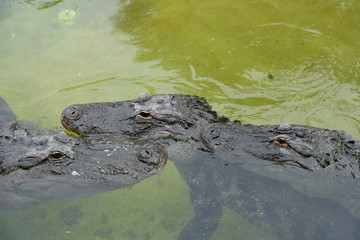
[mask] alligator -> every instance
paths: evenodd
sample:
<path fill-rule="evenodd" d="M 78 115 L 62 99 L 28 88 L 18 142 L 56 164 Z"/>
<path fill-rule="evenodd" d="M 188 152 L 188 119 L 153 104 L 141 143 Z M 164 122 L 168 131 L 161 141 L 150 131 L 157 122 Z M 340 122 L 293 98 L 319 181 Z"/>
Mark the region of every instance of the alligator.
<path fill-rule="evenodd" d="M 33 123 L 16 119 L 15 115 L 4 100 L 0 98 L 0 209 L 7 210 L 22 209 L 44 201 L 92 195 L 106 191 L 130 186 L 161 170 L 167 160 L 167 153 L 163 147 L 158 144 L 145 141 L 119 139 L 115 136 L 96 135 L 85 138 L 80 138 L 52 130 L 44 129 Z"/>
<path fill-rule="evenodd" d="M 351 136 L 341 131 L 323 129 L 286 124 L 270 126 L 258 126 L 236 122 L 212 123 L 204 128 L 200 135 L 201 142 L 211 151 L 227 161 L 259 174 L 290 183 L 295 188 L 309 195 L 335 199 L 353 213 L 360 220 L 360 142 L 353 140 Z"/>
<path fill-rule="evenodd" d="M 240 164 L 245 163 L 259 163 L 263 165 L 265 161 L 256 161 L 260 159 L 270 161 L 270 166 L 274 166 L 278 169 L 284 169 L 271 163 L 284 166 L 288 165 L 306 170 L 319 172 L 332 170 L 334 175 L 347 175 L 355 180 L 360 177 L 360 142 L 354 140 L 348 135 L 341 131 L 331 130 L 287 124 L 287 123 L 271 126 L 259 126 L 247 124 L 243 124 L 238 121 L 231 121 L 223 116 L 218 116 L 204 98 L 188 95 L 158 95 L 152 96 L 145 94 L 136 99 L 128 101 L 104 103 L 74 104 L 65 109 L 61 116 L 61 122 L 66 129 L 82 136 L 93 134 L 114 134 L 134 139 L 147 139 L 170 138 L 177 141 L 187 142 L 191 141 L 200 143 L 203 148 L 222 156 L 227 160 Z M 264 150 L 259 152 L 259 147 Z"/>
<path fill-rule="evenodd" d="M 284 124 L 273 126 L 262 126 L 246 125 L 217 115 L 204 98 L 188 95 L 151 95 L 143 94 L 138 99 L 116 102 L 77 104 L 68 107 L 62 112 L 61 121 L 65 128 L 82 136 L 98 134 L 111 134 L 130 139 L 152 140 L 163 145 L 190 189 L 191 198 L 195 214 L 179 235 L 178 239 L 208 239 L 217 226 L 222 214 L 222 206 L 228 207 L 239 213 L 251 222 L 282 239 L 336 239 L 339 233 L 346 234 L 345 239 L 356 239 L 359 231 L 359 205 L 358 156 L 359 144 L 349 136 L 341 132 Z M 347 193 L 354 191 L 351 195 L 340 195 L 337 188 L 342 189 Z M 331 182 L 336 188 L 331 193 Z M 304 178 L 311 175 L 311 182 Z M 317 183 L 326 182 L 325 187 Z"/>

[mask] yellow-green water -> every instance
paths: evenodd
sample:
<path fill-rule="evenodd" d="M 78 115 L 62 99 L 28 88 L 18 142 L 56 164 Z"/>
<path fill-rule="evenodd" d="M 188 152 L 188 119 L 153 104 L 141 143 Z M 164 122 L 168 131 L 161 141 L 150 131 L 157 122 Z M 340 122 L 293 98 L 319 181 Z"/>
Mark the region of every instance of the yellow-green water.
<path fill-rule="evenodd" d="M 60 127 L 59 114 L 69 104 L 99 101 L 117 101 L 136 98 L 140 94 L 179 93 L 194 94 L 206 97 L 220 114 L 252 124 L 276 124 L 284 122 L 343 130 L 360 140 L 360 5 L 360 1 L 312 0 L 293 1 L 265 0 L 197 0 L 138 0 L 77 1 L 73 0 L 53 1 L 0 1 L 0 96 L 7 100 L 19 118 L 39 122 L 46 127 Z M 123 189 L 88 198 L 62 202 L 46 203 L 30 210 L 0 215 L 0 233 L 13 239 L 173 239 L 191 217 L 192 211 L 187 189 L 171 162 L 160 175 L 147 179 L 130 189 Z M 222 223 L 212 239 L 231 239 L 248 234 L 254 239 L 270 237 L 250 227 L 236 214 L 226 209 Z M 70 21 L 61 21 L 58 14 L 67 9 L 76 10 L 78 15 Z M 63 213 L 67 208 L 72 209 L 77 220 L 70 227 Z"/>

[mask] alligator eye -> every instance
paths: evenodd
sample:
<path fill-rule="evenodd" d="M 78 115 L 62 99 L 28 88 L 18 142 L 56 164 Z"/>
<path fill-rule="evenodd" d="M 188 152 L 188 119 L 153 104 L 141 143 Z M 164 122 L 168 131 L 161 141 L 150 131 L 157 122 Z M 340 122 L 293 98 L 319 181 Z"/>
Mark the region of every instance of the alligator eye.
<path fill-rule="evenodd" d="M 83 111 L 79 106 L 73 105 L 75 106 L 71 106 L 65 110 L 64 111 L 63 115 L 70 119 L 75 120 L 76 120 L 82 117 L 83 115 Z"/>
<path fill-rule="evenodd" d="M 148 120 L 152 119 L 152 117 L 149 111 L 142 111 L 136 115 L 140 118 L 144 119 L 148 119 Z"/>
<path fill-rule="evenodd" d="M 48 159 L 50 160 L 48 161 L 58 161 L 63 160 L 66 156 L 64 153 L 60 152 L 55 152 L 51 153 L 51 154 Z"/>
<path fill-rule="evenodd" d="M 274 142 L 275 144 L 281 147 L 287 148 L 289 146 L 288 139 L 287 139 L 283 137 L 279 137 L 275 139 Z"/>

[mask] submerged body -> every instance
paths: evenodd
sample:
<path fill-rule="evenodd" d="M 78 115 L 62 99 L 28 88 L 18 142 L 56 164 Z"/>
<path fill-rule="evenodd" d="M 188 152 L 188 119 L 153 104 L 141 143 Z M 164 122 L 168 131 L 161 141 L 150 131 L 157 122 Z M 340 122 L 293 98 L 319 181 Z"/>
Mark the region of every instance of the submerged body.
<path fill-rule="evenodd" d="M 182 162 L 180 158 L 174 160 L 177 168 L 190 189 L 191 199 L 194 211 L 194 216 L 183 229 L 178 238 L 179 240 L 192 239 L 208 239 L 215 230 L 221 218 L 224 206 L 238 213 L 250 223 L 275 236 L 279 239 L 292 240 L 353 239 L 358 239 L 360 232 L 360 220 L 354 217 L 349 211 L 336 201 L 329 199 L 308 195 L 296 190 L 288 183 L 264 176 L 232 164 L 226 164 L 223 160 L 208 152 L 204 152 L 199 154 L 190 161 Z"/>
<path fill-rule="evenodd" d="M 90 195 L 110 190 L 129 186 L 161 170 L 167 160 L 167 153 L 164 148 L 157 144 L 144 141 L 133 141 L 120 139 L 115 136 L 100 136 L 96 135 L 85 138 L 79 138 L 62 133 L 55 133 L 48 130 L 43 130 L 28 122 L 16 121 L 12 118 L 8 118 L 9 121 L 4 124 L 0 131 L 0 208 L 8 210 L 24 208 L 43 201 L 58 199 L 71 198 L 79 196 Z M 0 112 L 0 116 L 5 116 L 10 110 L 3 107 L 6 111 Z"/>
<path fill-rule="evenodd" d="M 257 126 L 231 122 L 222 124 L 216 123 L 207 125 L 202 132 L 200 138 L 202 143 L 209 149 L 226 161 L 262 175 L 290 183 L 294 188 L 312 196 L 334 199 L 350 210 L 353 215 L 360 219 L 360 142 L 354 140 L 348 135 L 340 131 L 331 130 L 285 124 L 270 126 Z"/>
<path fill-rule="evenodd" d="M 348 210 L 357 216 L 359 203 L 359 191 L 355 191 L 345 209 L 333 195 L 328 198 L 329 189 L 318 189 L 317 181 L 325 181 L 343 189 L 352 189 L 358 185 L 357 177 L 359 169 L 356 161 L 359 144 L 348 136 L 346 142 L 329 135 L 324 135 L 322 129 L 302 127 L 304 135 L 299 130 L 289 139 L 284 135 L 290 133 L 287 124 L 272 127 L 245 125 L 229 121 L 224 117 L 219 117 L 211 108 L 204 99 L 195 96 L 183 95 L 142 95 L 137 99 L 124 102 L 79 104 L 68 107 L 62 114 L 62 122 L 64 127 L 81 135 L 96 134 L 111 134 L 133 139 L 150 139 L 165 146 L 176 166 L 191 190 L 191 197 L 195 212 L 195 216 L 181 232 L 179 239 L 208 239 L 216 228 L 221 216 L 221 206 L 226 206 L 238 212 L 251 222 L 283 239 L 337 239 L 343 233 L 344 239 L 357 239 L 359 228 L 359 220 L 350 214 Z M 227 131 L 227 125 L 231 129 L 233 125 L 246 129 L 241 136 L 236 132 Z M 340 151 L 345 144 L 353 144 L 354 150 L 349 156 L 347 151 Z M 295 189 L 285 182 L 293 177 L 294 182 L 303 187 Z M 340 166 L 343 162 L 347 167 L 334 170 L 333 166 Z M 305 134 L 308 129 L 316 133 L 310 136 Z M 313 176 L 309 182 L 306 178 L 309 173 Z M 342 172 L 343 178 L 337 178 L 338 172 Z M 277 171 L 284 176 L 277 179 Z M 306 143 L 313 142 L 312 149 Z M 325 175 L 321 171 L 324 167 L 327 171 Z M 339 163 L 335 164 L 334 155 Z M 333 149 L 339 152 L 333 155 Z M 326 157 L 330 151 L 331 158 Z M 304 225 L 298 228 L 299 222 Z M 276 170 L 268 171 L 268 167 Z M 332 141 L 322 141 L 328 138 Z M 225 131 L 225 136 L 220 132 Z M 346 222 L 345 226 L 340 222 Z"/>

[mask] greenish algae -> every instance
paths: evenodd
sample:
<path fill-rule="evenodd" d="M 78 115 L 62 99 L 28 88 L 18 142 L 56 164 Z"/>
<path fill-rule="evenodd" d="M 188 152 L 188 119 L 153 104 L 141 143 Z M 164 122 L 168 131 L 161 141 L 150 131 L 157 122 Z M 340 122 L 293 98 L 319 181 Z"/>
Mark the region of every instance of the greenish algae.
<path fill-rule="evenodd" d="M 251 123 L 264 124 L 275 124 L 279 122 L 287 122 L 341 129 L 357 134 L 359 127 L 359 121 L 348 120 L 345 124 L 341 115 L 348 114 L 343 111 L 344 103 L 354 109 L 360 104 L 351 100 L 359 94 L 359 44 L 356 37 L 360 35 L 359 29 L 353 29 L 354 24 L 360 20 L 355 10 L 360 8 L 357 2 L 342 5 L 337 1 L 303 1 L 299 2 L 289 1 L 220 1 L 187 1 L 167 3 L 166 1 L 136 1 L 127 5 L 113 19 L 119 31 L 128 33 L 133 37 L 132 42 L 144 50 L 138 52 L 137 60 L 141 62 L 161 59 L 161 66 L 168 70 L 176 71 L 183 78 L 179 87 L 183 91 L 208 97 L 225 115 Z M 360 119 L 358 112 L 354 118 Z M 304 115 L 303 112 L 312 112 Z"/>
<path fill-rule="evenodd" d="M 67 200 L 47 202 L 31 208 L 19 211 L 0 211 L 0 231 L 6 240 L 24 239 L 35 239 L 40 240 L 57 239 L 97 239 L 97 238 L 130 240 L 139 239 L 174 239 L 192 216 L 191 205 L 187 186 L 181 180 L 180 176 L 172 162 L 169 162 L 165 169 L 160 173 L 144 180 L 130 188 L 120 189 L 103 194 L 99 194 L 94 196 Z"/>
<path fill-rule="evenodd" d="M 73 9 L 67 9 L 60 11 L 58 15 L 58 19 L 62 22 L 67 23 L 73 23 L 76 18 L 77 18 L 79 14 L 76 8 L 71 8 Z"/>
<path fill-rule="evenodd" d="M 359 76 L 360 30 L 357 26 L 360 21 L 358 1 L 319 0 L 287 1 L 274 0 L 246 1 L 227 0 L 223 1 L 158 0 L 122 1 L 68 1 L 50 1 L 42 11 L 38 11 L 41 1 L 26 1 L 30 4 L 9 3 L 1 5 L 0 30 L 0 95 L 8 101 L 19 118 L 40 122 L 47 127 L 60 126 L 59 116 L 62 110 L 70 104 L 100 101 L 116 101 L 136 98 L 140 94 L 179 93 L 194 94 L 206 97 L 219 113 L 252 124 L 276 124 L 284 122 L 344 130 L 360 140 L 360 81 Z M 0 214 L 0 232 L 10 239 L 70 239 L 150 239 L 173 239 L 191 217 L 192 211 L 188 191 L 173 165 L 167 165 L 164 170 L 175 173 L 161 175 L 166 183 L 174 181 L 173 188 L 161 188 L 153 182 L 159 176 L 154 176 L 129 189 L 122 189 L 87 198 L 47 203 L 28 210 Z M 252 228 L 235 213 L 225 208 L 223 220 L 212 239 L 226 239 L 247 234 L 245 229 L 252 229 L 248 239 L 260 239 L 262 232 Z M 81 12 L 81 17 L 76 18 L 76 24 L 64 25 L 58 19 L 59 11 L 75 7 Z M 153 211 L 148 203 L 159 200 L 169 207 L 161 208 L 159 201 Z"/>

